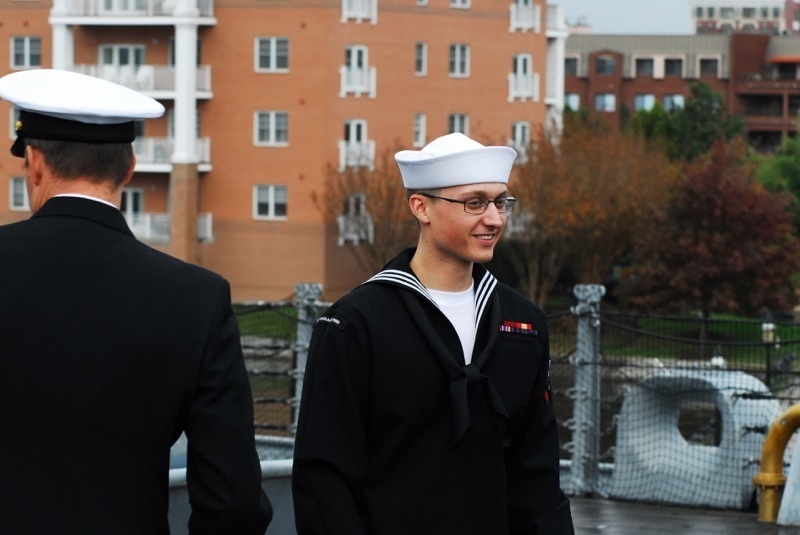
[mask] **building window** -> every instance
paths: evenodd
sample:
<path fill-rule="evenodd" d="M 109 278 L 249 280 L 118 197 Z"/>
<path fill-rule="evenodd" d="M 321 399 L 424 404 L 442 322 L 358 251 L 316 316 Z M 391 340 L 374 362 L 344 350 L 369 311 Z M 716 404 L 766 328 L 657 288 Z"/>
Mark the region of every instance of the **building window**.
<path fill-rule="evenodd" d="M 428 0 L 416 0 L 416 4 L 419 6 L 427 6 L 428 4 Z"/>
<path fill-rule="evenodd" d="M 37 37 L 13 37 L 11 45 L 12 54 L 11 61 L 11 67 L 15 69 L 21 69 L 41 66 L 41 38 Z"/>
<path fill-rule="evenodd" d="M 427 43 L 423 42 L 417 42 L 415 46 L 415 74 L 418 76 L 427 76 Z"/>
<path fill-rule="evenodd" d="M 578 111 L 580 108 L 580 95 L 576 93 L 566 93 L 565 96 L 565 107 L 573 111 Z"/>
<path fill-rule="evenodd" d="M 651 94 L 638 94 L 634 96 L 634 110 L 637 111 L 643 110 L 647 111 L 651 110 L 654 106 L 656 101 L 655 96 Z"/>
<path fill-rule="evenodd" d="M 255 115 L 255 144 L 258 146 L 288 146 L 288 112 L 282 111 L 258 111 Z"/>
<path fill-rule="evenodd" d="M 720 18 L 725 19 L 733 19 L 735 16 L 735 12 L 734 8 L 730 7 L 721 7 L 720 10 Z"/>
<path fill-rule="evenodd" d="M 779 7 L 773 7 L 773 18 L 778 19 L 781 17 L 781 8 Z"/>
<path fill-rule="evenodd" d="M 635 76 L 640 77 L 653 76 L 654 72 L 654 60 L 651 58 L 637 58 L 635 62 Z"/>
<path fill-rule="evenodd" d="M 417 113 L 414 117 L 413 142 L 413 147 L 422 147 L 426 144 L 427 138 L 427 123 L 426 114 L 422 113 Z"/>
<path fill-rule="evenodd" d="M 742 10 L 742 17 L 746 19 L 751 19 L 756 17 L 756 8 L 752 7 L 744 7 Z"/>
<path fill-rule="evenodd" d="M 713 19 L 715 16 L 715 8 L 713 7 L 708 7 L 707 10 L 707 17 Z"/>
<path fill-rule="evenodd" d="M 578 58 L 574 57 L 567 57 L 564 64 L 565 68 L 565 76 L 578 76 Z"/>
<path fill-rule="evenodd" d="M 616 70 L 616 62 L 614 57 L 610 56 L 598 56 L 595 61 L 595 71 L 597 75 L 614 75 Z"/>
<path fill-rule="evenodd" d="M 450 114 L 448 118 L 448 133 L 461 133 L 469 137 L 469 133 L 468 116 L 465 114 L 461 114 L 457 113 L 455 114 Z"/>
<path fill-rule="evenodd" d="M 683 77 L 683 59 L 679 58 L 666 58 L 664 64 L 665 76 L 679 77 Z"/>
<path fill-rule="evenodd" d="M 257 72 L 289 72 L 289 39 L 276 37 L 263 37 L 256 39 L 255 44 L 256 65 L 255 68 Z"/>
<path fill-rule="evenodd" d="M 280 185 L 255 185 L 253 192 L 253 219 L 281 220 L 287 218 L 287 187 Z"/>
<path fill-rule="evenodd" d="M 664 96 L 663 103 L 663 107 L 665 111 L 670 111 L 684 108 L 685 99 L 682 94 L 669 94 Z"/>
<path fill-rule="evenodd" d="M 719 72 L 719 60 L 716 58 L 701 58 L 699 71 L 701 76 L 717 77 Z"/>
<path fill-rule="evenodd" d="M 13 177 L 10 179 L 9 206 L 11 210 L 30 210 L 29 203 L 28 194 L 24 178 L 20 177 Z"/>
<path fill-rule="evenodd" d="M 470 0 L 450 0 L 450 7 L 455 8 L 464 9 L 468 9 L 470 6 Z"/>
<path fill-rule="evenodd" d="M 449 73 L 451 77 L 469 77 L 469 46 L 464 44 L 450 44 L 449 67 Z"/>
<path fill-rule="evenodd" d="M 612 93 L 601 93 L 596 95 L 595 96 L 595 110 L 601 112 L 616 112 L 616 95 Z"/>
<path fill-rule="evenodd" d="M 512 146 L 517 151 L 519 159 L 526 160 L 527 150 L 531 141 L 531 124 L 527 121 L 519 121 L 512 124 Z"/>
<path fill-rule="evenodd" d="M 769 8 L 767 7 L 761 7 L 760 10 L 760 15 L 762 19 L 768 19 L 769 17 Z"/>

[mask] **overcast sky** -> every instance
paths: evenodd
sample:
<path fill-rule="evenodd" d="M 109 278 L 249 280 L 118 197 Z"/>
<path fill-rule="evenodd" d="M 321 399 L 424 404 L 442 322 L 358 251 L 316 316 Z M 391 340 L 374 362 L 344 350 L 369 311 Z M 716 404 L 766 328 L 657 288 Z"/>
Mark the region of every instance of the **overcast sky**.
<path fill-rule="evenodd" d="M 694 33 L 691 23 L 691 16 L 689 0 L 549 0 L 549 4 L 555 4 L 563 7 L 567 22 L 574 24 L 579 17 L 584 17 L 592 29 L 592 33 L 601 34 L 652 34 L 673 35 Z"/>

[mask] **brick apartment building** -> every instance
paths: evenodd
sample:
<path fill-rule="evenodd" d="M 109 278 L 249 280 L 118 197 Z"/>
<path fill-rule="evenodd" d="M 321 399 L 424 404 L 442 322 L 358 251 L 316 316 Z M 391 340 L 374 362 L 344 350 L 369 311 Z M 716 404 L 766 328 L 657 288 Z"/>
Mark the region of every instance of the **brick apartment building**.
<path fill-rule="evenodd" d="M 697 34 L 708 33 L 730 33 L 736 31 L 769 33 L 776 35 L 800 32 L 800 2 L 796 0 L 690 0 L 693 25 Z"/>
<path fill-rule="evenodd" d="M 420 147 L 437 136 L 459 130 L 479 140 L 526 146 L 535 127 L 546 122 L 557 125 L 563 104 L 564 44 L 567 35 L 559 9 L 540 0 L 268 0 L 0 0 L 0 57 L 10 58 L 0 75 L 19 69 L 50 67 L 73 70 L 117 81 L 157 98 L 168 108 L 163 118 L 143 124 L 134 146 L 138 162 L 133 180 L 124 191 L 122 208 L 138 238 L 171 254 L 219 272 L 231 281 L 234 301 L 289 298 L 298 282 L 322 282 L 325 298 L 334 299 L 369 275 L 358 269 L 347 247 L 337 246 L 338 226 L 326 220 L 312 202 L 312 191 L 324 195 L 325 167 L 372 166 L 378 156 L 398 142 L 407 148 Z M 0 189 L 0 225 L 29 217 L 21 161 L 0 150 L 0 170 L 9 187 Z M 4 102 L 0 107 L 11 144 L 15 111 Z"/>
<path fill-rule="evenodd" d="M 750 143 L 761 151 L 775 150 L 786 136 L 796 136 L 800 118 L 800 35 L 773 35 L 768 32 L 736 32 L 731 33 L 664 36 L 571 35 L 566 44 L 565 63 L 565 104 L 573 109 L 586 108 L 606 114 L 613 123 L 622 124 L 627 117 L 642 109 L 649 109 L 657 103 L 667 110 L 683 106 L 693 82 L 702 81 L 724 96 L 729 113 L 743 116 Z"/>

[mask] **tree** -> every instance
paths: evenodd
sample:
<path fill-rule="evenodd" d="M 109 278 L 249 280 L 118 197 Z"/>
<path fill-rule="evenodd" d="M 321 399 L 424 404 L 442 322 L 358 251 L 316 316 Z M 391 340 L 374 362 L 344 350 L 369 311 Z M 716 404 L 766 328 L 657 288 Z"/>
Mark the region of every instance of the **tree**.
<path fill-rule="evenodd" d="M 345 224 L 347 217 L 360 218 L 353 223 L 364 231 L 358 243 L 345 243 L 341 246 L 349 247 L 360 267 L 371 273 L 377 272 L 401 249 L 416 244 L 417 232 L 416 223 L 409 210 L 401 176 L 392 155 L 399 149 L 385 150 L 376 163 L 374 170 L 363 167 L 354 168 L 348 167 L 342 172 L 330 166 L 326 171 L 325 189 L 323 193 L 313 192 L 312 199 L 329 224 Z M 367 225 L 372 229 L 368 233 Z M 360 213 L 353 213 L 354 208 Z"/>
<path fill-rule="evenodd" d="M 580 283 L 601 283 L 614 264 L 627 250 L 641 219 L 647 217 L 665 193 L 664 187 L 673 169 L 661 152 L 653 150 L 642 137 L 626 136 L 594 116 L 583 117 L 567 114 L 563 134 L 558 142 L 541 131 L 528 153 L 528 160 L 512 178 L 509 189 L 520 201 L 509 219 L 509 233 L 498 249 L 501 261 L 513 271 L 518 287 L 534 301 L 544 303 L 561 273 L 568 268 Z"/>
<path fill-rule="evenodd" d="M 755 165 L 747 156 L 748 149 L 743 140 L 716 141 L 709 152 L 686 166 L 684 175 L 675 182 L 670 198 L 662 210 L 657 211 L 650 227 L 639 232 L 634 254 L 635 260 L 624 291 L 632 304 L 654 311 L 681 311 L 698 310 L 704 319 L 713 312 L 741 311 L 754 312 L 764 307 L 775 310 L 785 310 L 797 302 L 791 277 L 800 270 L 800 243 L 792 233 L 792 214 L 786 209 L 792 200 L 787 194 L 767 192 L 755 179 Z"/>
<path fill-rule="evenodd" d="M 757 169 L 757 176 L 760 183 L 768 190 L 774 192 L 790 192 L 796 199 L 800 197 L 800 142 L 795 138 L 787 138 L 775 154 L 764 158 Z M 795 232 L 800 231 L 800 207 L 795 200 L 792 207 L 795 214 Z"/>
<path fill-rule="evenodd" d="M 696 82 L 690 86 L 691 95 L 686 101 L 684 107 L 665 112 L 659 105 L 648 111 L 641 110 L 628 122 L 628 129 L 651 140 L 661 139 L 666 144 L 669 156 L 673 160 L 688 162 L 707 152 L 716 140 L 730 140 L 744 133 L 744 121 L 740 116 L 727 114 L 723 96 L 714 90 L 706 82 Z"/>

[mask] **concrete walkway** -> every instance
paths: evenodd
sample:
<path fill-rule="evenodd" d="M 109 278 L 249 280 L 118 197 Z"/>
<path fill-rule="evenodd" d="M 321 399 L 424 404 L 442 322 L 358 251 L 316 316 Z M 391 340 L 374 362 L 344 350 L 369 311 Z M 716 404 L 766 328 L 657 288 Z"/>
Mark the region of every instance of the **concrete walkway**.
<path fill-rule="evenodd" d="M 782 535 L 800 535 L 800 527 L 784 527 L 758 521 L 756 512 L 699 509 L 630 503 L 593 498 L 570 497 L 570 501 L 576 531 L 576 535 L 600 534 L 605 535 Z"/>

